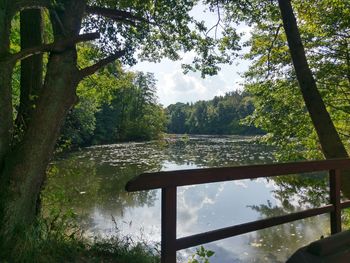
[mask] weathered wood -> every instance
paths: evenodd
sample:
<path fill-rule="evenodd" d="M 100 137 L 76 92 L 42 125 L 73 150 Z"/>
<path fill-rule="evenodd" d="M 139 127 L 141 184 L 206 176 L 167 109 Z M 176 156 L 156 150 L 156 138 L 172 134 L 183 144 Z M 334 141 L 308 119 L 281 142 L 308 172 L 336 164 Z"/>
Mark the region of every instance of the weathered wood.
<path fill-rule="evenodd" d="M 125 189 L 130 192 L 134 191 L 155 189 L 160 188 L 174 186 L 179 186 L 200 184 L 234 180 L 251 179 L 263 177 L 268 177 L 291 174 L 324 171 L 335 169 L 349 169 L 350 165 L 350 159 L 334 159 L 330 160 L 308 161 L 302 162 L 280 163 L 231 167 L 213 168 L 158 172 L 152 173 L 145 173 L 128 182 Z"/>
<path fill-rule="evenodd" d="M 350 200 L 347 200 L 345 201 L 340 204 L 342 210 L 343 209 L 350 208 Z"/>
<path fill-rule="evenodd" d="M 161 263 L 176 263 L 176 228 L 177 230 L 176 223 L 176 216 L 177 200 L 176 187 L 172 187 L 168 188 L 162 188 L 162 200 L 161 223 Z"/>
<path fill-rule="evenodd" d="M 179 250 L 202 244 L 211 242 L 243 234 L 254 231 L 259 230 L 293 221 L 302 219 L 326 213 L 332 212 L 334 209 L 332 205 L 328 205 L 321 207 L 307 210 L 295 213 L 279 216 L 265 219 L 224 228 L 190 236 L 178 239 L 177 238 L 176 245 L 177 250 Z"/>
<path fill-rule="evenodd" d="M 334 159 L 329 160 L 286 163 L 231 167 L 199 169 L 149 173 L 142 174 L 129 182 L 126 187 L 126 191 L 135 191 L 162 188 L 162 242 L 161 263 L 176 263 L 176 251 L 179 250 L 254 231 L 326 213 L 331 213 L 331 233 L 333 234 L 341 231 L 341 209 L 350 207 L 350 200 L 340 202 L 340 170 L 350 168 L 350 159 Z M 310 209 L 304 211 L 255 221 L 198 234 L 176 239 L 176 187 L 180 186 L 189 185 L 246 179 L 301 173 L 321 171 L 329 170 L 330 194 L 330 204 L 322 207 Z"/>
<path fill-rule="evenodd" d="M 340 192 L 340 174 L 339 170 L 330 170 L 329 172 L 329 176 L 330 198 L 330 203 L 333 205 L 334 209 L 330 214 L 331 234 L 335 234 L 339 232 L 341 232 L 341 213 Z"/>

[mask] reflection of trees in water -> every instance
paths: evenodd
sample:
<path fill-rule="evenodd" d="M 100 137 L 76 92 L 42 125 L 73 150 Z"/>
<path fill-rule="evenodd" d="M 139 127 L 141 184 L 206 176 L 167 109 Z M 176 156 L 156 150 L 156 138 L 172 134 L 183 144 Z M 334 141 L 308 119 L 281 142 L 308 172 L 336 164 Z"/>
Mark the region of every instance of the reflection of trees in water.
<path fill-rule="evenodd" d="M 265 204 L 250 206 L 253 210 L 259 213 L 261 218 L 266 218 L 293 213 L 310 208 L 317 207 L 329 203 L 328 175 L 325 173 L 310 173 L 306 174 L 300 174 L 276 177 L 271 179 L 274 183 L 276 187 L 274 191 L 274 196 L 278 201 L 279 205 L 273 205 L 269 201 Z M 329 235 L 329 222 L 328 215 L 322 215 L 301 220 L 258 231 L 250 236 L 250 244 L 269 256 L 270 262 L 283 262 L 297 249 L 313 241 L 318 239 L 323 235 Z"/>
<path fill-rule="evenodd" d="M 147 191 L 132 193 L 126 193 L 124 189 L 126 182 L 144 171 L 160 171 L 165 161 L 172 162 L 179 165 L 190 164 L 199 167 L 210 167 L 272 162 L 272 148 L 247 140 L 238 141 L 232 137 L 222 138 L 224 139 L 199 137 L 188 140 L 176 140 L 167 144 L 149 143 L 131 143 L 93 147 L 71 154 L 65 159 L 57 161 L 49 178 L 45 192 L 46 198 L 46 207 L 51 206 L 50 202 L 61 202 L 67 207 L 71 207 L 80 215 L 92 213 L 96 207 L 107 213 L 113 212 L 113 216 L 122 216 L 126 208 L 144 206 L 153 206 L 157 197 L 156 191 Z M 257 255 L 261 255 L 262 262 L 282 262 L 299 247 L 319 237 L 329 230 L 329 224 L 325 217 L 315 217 L 255 232 L 249 235 L 251 247 L 256 250 Z M 274 195 L 280 205 L 276 207 L 270 203 L 250 207 L 264 218 L 284 214 L 328 203 L 328 177 L 323 174 L 312 175 L 308 174 L 301 175 L 282 176 L 271 179 L 275 185 Z M 349 213 L 344 213 L 345 220 Z"/>
<path fill-rule="evenodd" d="M 191 164 L 198 167 L 206 167 L 236 165 L 244 163 L 254 163 L 271 160 L 271 152 L 265 147 L 250 140 L 233 137 L 218 138 L 214 137 L 192 137 L 188 140 L 175 139 L 175 142 L 163 143 L 150 142 L 146 143 L 129 143 L 91 147 L 68 155 L 65 159 L 57 160 L 48 181 L 45 193 L 47 204 L 55 202 L 67 207 L 72 207 L 79 214 L 92 214 L 94 207 L 99 209 L 107 214 L 111 212 L 116 216 L 122 216 L 126 208 L 144 206 L 152 206 L 156 199 L 156 191 L 152 191 L 132 193 L 126 193 L 123 189 L 129 180 L 141 173 L 148 171 L 160 171 L 165 161 L 172 162 L 176 164 Z"/>
<path fill-rule="evenodd" d="M 276 177 L 272 179 L 275 184 L 277 188 L 274 192 L 276 198 L 282 203 L 286 203 L 297 202 L 301 206 L 306 206 L 317 207 L 329 203 L 329 192 L 328 175 L 325 173 L 316 172 L 318 173 L 312 173 L 302 174 L 283 176 Z"/>
<path fill-rule="evenodd" d="M 327 216 L 317 216 L 305 219 L 304 219 L 257 231 L 250 235 L 249 239 L 250 245 L 261 251 L 263 254 L 267 256 L 270 262 L 283 262 L 295 251 L 299 248 L 329 233 L 329 220 L 327 220 Z M 258 206 L 249 206 L 254 210 L 260 213 L 261 218 L 266 218 L 296 212 L 302 210 L 300 207 L 296 207 L 287 202 L 282 203 L 282 206 L 273 206 L 270 201 L 266 204 L 262 204 Z"/>
<path fill-rule="evenodd" d="M 132 193 L 127 193 L 124 189 L 127 182 L 136 175 L 147 169 L 153 168 L 148 165 L 131 165 L 124 167 L 100 166 L 98 161 L 87 161 L 81 162 L 75 158 L 71 158 L 58 162 L 52 167 L 44 193 L 44 208 L 51 209 L 55 206 L 63 209 L 71 208 L 81 216 L 85 216 L 91 213 L 93 209 L 97 207 L 102 210 L 113 211 L 113 215 L 122 215 L 126 207 L 153 206 L 156 199 L 156 191 L 144 191 Z"/>
<path fill-rule="evenodd" d="M 287 176 L 281 176 L 272 179 L 277 187 L 274 191 L 274 196 L 282 206 L 273 206 L 270 202 L 256 206 L 249 206 L 254 210 L 258 212 L 262 218 L 271 217 L 295 212 L 314 207 L 318 207 L 329 203 L 329 184 L 327 172 L 319 173 L 302 174 Z M 323 215 L 309 218 L 297 221 L 272 228 L 261 230 L 256 232 L 256 236 L 251 235 L 251 244 L 258 244 L 258 248 L 269 253 L 276 251 L 281 251 L 285 259 L 293 253 L 297 249 L 313 241 L 318 239 L 323 235 L 329 235 L 330 230 L 329 215 Z M 348 228 L 350 224 L 350 209 L 346 209 L 342 211 L 342 222 L 344 228 Z"/>
<path fill-rule="evenodd" d="M 216 138 L 206 138 L 194 137 L 196 138 L 191 138 L 187 141 L 183 141 L 179 139 L 172 143 L 170 143 L 166 149 L 163 150 L 168 160 L 180 165 L 188 163 L 192 163 L 198 167 L 213 167 L 248 164 L 267 162 L 272 162 L 272 147 L 259 144 L 251 140 L 238 140 L 233 137 L 229 137 L 220 139 Z"/>

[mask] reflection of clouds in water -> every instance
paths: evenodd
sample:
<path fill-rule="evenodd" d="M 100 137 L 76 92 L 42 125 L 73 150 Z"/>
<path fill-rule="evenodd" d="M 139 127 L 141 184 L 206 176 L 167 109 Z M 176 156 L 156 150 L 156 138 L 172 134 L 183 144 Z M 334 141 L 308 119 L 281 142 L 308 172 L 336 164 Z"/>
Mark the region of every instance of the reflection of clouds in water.
<path fill-rule="evenodd" d="M 152 207 L 145 206 L 141 207 L 127 208 L 122 218 L 116 218 L 114 223 L 112 216 L 116 214 L 109 210 L 106 211 L 99 208 L 94 208 L 93 212 L 90 215 L 92 222 L 88 232 L 104 237 L 117 234 L 121 236 L 131 236 L 134 240 L 138 241 L 138 240 L 154 242 L 160 242 L 160 202 L 158 202 Z M 159 201 L 159 191 L 157 195 Z"/>
<path fill-rule="evenodd" d="M 327 216 L 321 216 L 318 218 L 312 218 L 289 223 L 274 227 L 222 240 L 203 245 L 205 249 L 214 251 L 215 255 L 209 259 L 211 263 L 232 263 L 259 262 L 280 263 L 285 262 L 288 257 L 296 250 L 300 247 L 305 245 L 318 238 L 322 235 L 326 234 L 329 223 Z M 185 263 L 190 256 L 195 253 L 195 248 L 190 248 L 179 252 L 182 257 L 181 263 Z"/>
<path fill-rule="evenodd" d="M 77 179 L 75 185 L 81 185 L 82 180 L 90 180 L 85 182 L 90 187 L 83 199 L 76 199 L 76 205 L 82 210 L 91 212 L 91 232 L 102 235 L 115 234 L 115 226 L 110 215 L 115 217 L 121 235 L 131 235 L 135 241 L 142 235 L 145 240 L 152 241 L 160 241 L 160 209 L 159 191 L 154 195 L 126 195 L 124 191 L 124 184 L 135 175 L 145 171 L 171 170 L 230 165 L 237 165 L 272 161 L 272 150 L 257 144 L 244 137 L 231 137 L 218 138 L 204 137 L 193 137 L 187 142 L 171 143 L 162 148 L 153 143 L 131 143 L 92 147 L 73 154 L 76 160 L 72 163 L 76 166 L 86 166 Z M 248 205 L 257 205 L 266 204 L 267 199 L 271 201 L 272 206 L 283 207 L 282 202 L 275 199 L 272 192 L 276 187 L 272 180 L 258 179 L 181 187 L 178 190 L 178 237 L 203 232 L 236 224 L 252 221 L 265 216 L 263 213 L 252 210 Z M 210 263 L 255 262 L 284 262 L 289 252 L 277 252 L 282 246 L 291 250 L 296 247 L 319 237 L 323 224 L 319 225 L 320 220 L 316 219 L 296 224 L 295 236 L 290 236 L 291 231 L 287 225 L 279 230 L 272 229 L 235 237 L 205 245 L 209 249 L 213 250 L 217 253 Z M 96 170 L 96 174 L 89 177 L 83 176 L 90 170 Z M 260 246 L 259 239 L 263 239 L 269 247 Z M 84 207 L 82 205 L 83 200 L 87 200 Z"/>
<path fill-rule="evenodd" d="M 270 190 L 264 186 L 264 182 L 259 182 L 247 180 L 217 183 L 207 184 L 189 187 L 180 187 L 178 190 L 178 223 L 180 236 L 189 235 L 245 222 L 249 222 L 258 218 L 259 214 L 248 207 L 249 205 L 259 203 L 263 200 L 268 200 L 272 198 Z"/>
<path fill-rule="evenodd" d="M 243 181 L 239 180 L 240 181 L 233 181 L 235 185 L 245 188 L 249 188 L 248 187 Z"/>
<path fill-rule="evenodd" d="M 178 230 L 179 236 L 189 235 L 194 233 L 194 231 L 199 231 L 203 229 L 198 228 L 198 220 L 201 213 L 200 213 L 203 208 L 208 205 L 212 208 L 214 206 L 221 191 L 223 191 L 225 182 L 220 184 L 213 187 L 208 184 L 196 186 L 186 187 L 182 187 L 178 188 Z"/>
<path fill-rule="evenodd" d="M 221 240 L 207 244 L 203 245 L 205 249 L 210 250 L 215 252 L 214 256 L 210 258 L 210 263 L 236 263 L 257 262 L 280 263 L 285 261 L 278 261 L 273 254 L 264 253 L 264 251 L 251 245 L 249 241 L 249 235 L 255 234 L 253 233 L 251 234 L 247 234 Z M 186 263 L 188 258 L 195 253 L 196 248 L 191 248 L 178 252 L 181 256 L 181 263 Z"/>

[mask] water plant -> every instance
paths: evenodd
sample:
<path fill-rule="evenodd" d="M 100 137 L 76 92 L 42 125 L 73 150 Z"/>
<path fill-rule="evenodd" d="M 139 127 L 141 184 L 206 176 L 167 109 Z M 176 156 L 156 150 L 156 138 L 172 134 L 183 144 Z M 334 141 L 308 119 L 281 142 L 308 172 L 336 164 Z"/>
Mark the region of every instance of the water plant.
<path fill-rule="evenodd" d="M 214 252 L 206 249 L 202 246 L 200 246 L 200 247 L 196 249 L 196 253 L 192 255 L 188 262 L 189 263 L 210 263 L 209 259 L 216 253 Z"/>

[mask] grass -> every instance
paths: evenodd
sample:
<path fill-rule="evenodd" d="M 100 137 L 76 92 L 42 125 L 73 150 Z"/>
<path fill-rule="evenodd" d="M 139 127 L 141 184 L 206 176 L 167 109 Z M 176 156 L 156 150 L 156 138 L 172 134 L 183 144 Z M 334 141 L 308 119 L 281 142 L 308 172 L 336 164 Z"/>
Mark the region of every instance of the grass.
<path fill-rule="evenodd" d="M 151 246 L 144 241 L 135 242 L 132 238 L 128 236 L 121 238 L 116 235 L 106 238 L 96 238 L 92 239 L 84 237 L 83 233 L 76 224 L 76 218 L 69 213 L 65 213 L 64 215 L 46 218 L 42 218 L 18 240 L 16 247 L 12 248 L 10 252 L 5 255 L 4 251 L 0 251 L 0 263 L 63 263 L 67 262 L 78 263 L 159 263 L 160 259 L 159 244 L 155 246 Z M 209 263 L 210 257 L 214 255 L 213 251 L 207 250 L 202 246 L 189 258 L 188 263 Z"/>
<path fill-rule="evenodd" d="M 5 263 L 60 263 L 64 262 L 89 263 L 101 262 L 120 263 L 156 263 L 160 262 L 159 254 L 155 248 L 148 245 L 144 242 L 135 242 L 129 237 L 120 238 L 115 236 L 108 238 L 96 238 L 92 240 L 83 236 L 83 232 L 78 229 L 72 222 L 67 223 L 68 218 L 55 218 L 54 222 L 46 219 L 42 219 L 25 234 L 20 240 L 15 248 L 13 248 L 10 254 L 4 255 L 0 252 L 0 262 Z"/>

